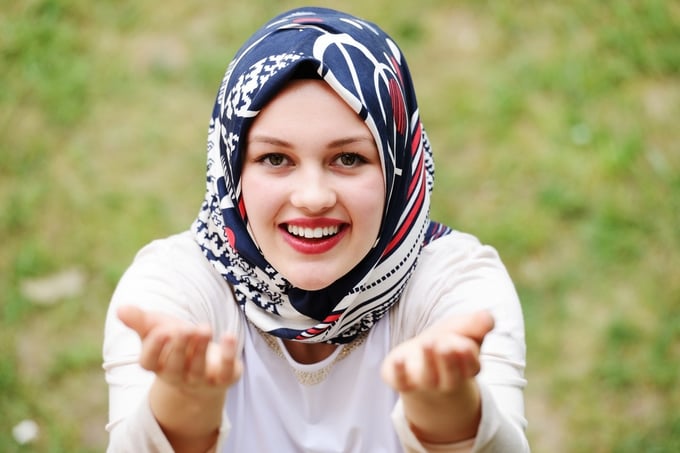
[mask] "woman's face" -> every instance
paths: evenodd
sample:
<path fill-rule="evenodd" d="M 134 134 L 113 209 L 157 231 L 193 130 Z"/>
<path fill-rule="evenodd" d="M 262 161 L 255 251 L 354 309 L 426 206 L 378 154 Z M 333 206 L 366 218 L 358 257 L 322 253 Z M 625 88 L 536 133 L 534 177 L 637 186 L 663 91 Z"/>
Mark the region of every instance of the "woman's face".
<path fill-rule="evenodd" d="M 261 110 L 249 130 L 242 174 L 242 193 L 250 228 L 263 255 L 272 266 L 297 288 L 316 291 L 329 285 L 352 269 L 371 249 L 378 236 L 385 200 L 384 182 L 378 150 L 369 129 L 354 111 L 323 81 L 310 79 L 292 81 Z"/>

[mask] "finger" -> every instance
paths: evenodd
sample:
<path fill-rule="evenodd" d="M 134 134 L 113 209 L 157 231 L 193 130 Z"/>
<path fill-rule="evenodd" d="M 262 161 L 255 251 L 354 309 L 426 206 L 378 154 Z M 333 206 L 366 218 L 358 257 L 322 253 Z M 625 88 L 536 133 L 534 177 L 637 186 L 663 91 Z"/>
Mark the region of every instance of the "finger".
<path fill-rule="evenodd" d="M 394 360 L 393 365 L 393 376 L 394 388 L 399 392 L 405 392 L 410 391 L 414 388 L 409 377 L 405 359 L 403 357 L 399 357 Z"/>
<path fill-rule="evenodd" d="M 210 345 L 208 351 L 208 360 L 206 374 L 209 380 L 216 385 L 227 385 L 235 381 L 240 375 L 240 362 L 237 358 L 237 343 L 235 338 L 229 334 L 223 334 L 219 343 Z"/>
<path fill-rule="evenodd" d="M 471 353 L 470 351 L 466 351 L 458 354 L 458 359 L 460 364 L 460 368 L 462 372 L 462 377 L 467 378 L 471 378 L 477 375 L 481 370 L 481 365 L 479 357 L 479 353 Z"/>
<path fill-rule="evenodd" d="M 211 339 L 210 331 L 205 329 L 200 329 L 194 333 L 190 341 L 191 341 L 190 349 L 185 366 L 186 372 L 186 378 L 189 383 L 195 383 L 205 379 L 206 357 L 207 349 Z"/>
<path fill-rule="evenodd" d="M 434 344 L 432 341 L 428 341 L 422 344 L 423 366 L 418 380 L 418 384 L 423 387 L 429 389 L 436 388 L 439 384 L 440 368 L 439 363 L 440 361 Z"/>
<path fill-rule="evenodd" d="M 117 314 L 119 318 L 124 324 L 137 332 L 142 339 L 149 334 L 149 332 L 161 326 L 192 326 L 189 322 L 180 319 L 171 315 L 158 312 L 147 311 L 133 305 L 122 305 L 117 310 Z"/>
<path fill-rule="evenodd" d="M 117 316 L 124 324 L 138 333 L 141 338 L 144 338 L 148 333 L 151 328 L 146 312 L 138 307 L 131 305 L 123 305 L 117 309 Z"/>
<path fill-rule="evenodd" d="M 185 365 L 187 362 L 187 356 L 189 352 L 189 339 L 191 336 L 191 330 L 184 328 L 175 328 L 169 336 L 169 340 L 167 341 L 161 357 L 162 363 L 162 371 L 167 374 L 172 374 L 184 377 L 185 372 Z"/>
<path fill-rule="evenodd" d="M 495 327 L 495 321 L 490 312 L 486 311 L 481 311 L 476 313 L 472 314 L 472 319 L 468 325 L 470 330 L 462 333 L 466 336 L 473 339 L 479 345 L 481 345 L 485 336 Z"/>
<path fill-rule="evenodd" d="M 459 359 L 457 351 L 454 345 L 450 343 L 442 345 L 438 348 L 438 360 L 437 364 L 440 377 L 440 387 L 442 391 L 452 391 L 460 380 L 461 371 L 460 368 L 461 365 Z"/>
<path fill-rule="evenodd" d="M 242 370 L 242 364 L 238 355 L 238 341 L 232 334 L 224 334 L 221 339 L 222 343 L 223 359 L 223 363 L 228 363 L 230 367 L 228 375 L 228 382 L 235 382 L 240 377 Z"/>
<path fill-rule="evenodd" d="M 147 336 L 142 343 L 142 348 L 140 352 L 139 362 L 142 367 L 148 370 L 156 372 L 163 368 L 163 351 L 165 348 L 169 339 L 168 335 L 164 332 L 157 331 Z"/>
<path fill-rule="evenodd" d="M 479 345 L 481 345 L 486 334 L 492 330 L 495 323 L 494 319 L 488 311 L 481 311 L 458 317 L 450 318 L 444 323 L 444 329 L 472 339 Z"/>
<path fill-rule="evenodd" d="M 437 360 L 438 370 L 440 374 L 440 389 L 444 391 L 451 391 L 456 389 L 464 378 L 472 377 L 478 373 L 479 369 L 479 346 L 475 341 L 469 338 L 460 336 L 453 336 L 444 340 L 438 344 L 437 353 Z"/>

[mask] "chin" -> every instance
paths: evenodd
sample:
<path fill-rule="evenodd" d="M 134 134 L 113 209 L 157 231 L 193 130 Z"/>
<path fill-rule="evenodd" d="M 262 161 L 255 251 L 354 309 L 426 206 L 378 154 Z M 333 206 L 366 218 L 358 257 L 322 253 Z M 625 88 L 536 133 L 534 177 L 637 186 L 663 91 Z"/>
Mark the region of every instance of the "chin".
<path fill-rule="evenodd" d="M 314 275 L 313 272 L 307 272 L 303 277 L 301 274 L 298 278 L 285 276 L 286 278 L 291 284 L 297 288 L 308 291 L 314 291 L 323 289 L 329 286 L 338 279 L 336 278 L 324 278 L 324 276 L 318 275 Z"/>
<path fill-rule="evenodd" d="M 296 287 L 303 290 L 310 291 L 315 291 L 320 290 L 328 286 L 333 282 L 305 281 L 299 281 L 301 282 L 294 281 L 290 281 L 291 284 Z"/>
<path fill-rule="evenodd" d="M 331 266 L 326 263 L 315 263 L 293 268 L 291 267 L 279 271 L 286 279 L 289 283 L 299 289 L 309 291 L 315 291 L 323 289 L 331 285 L 346 274 L 347 270 L 337 266 Z"/>

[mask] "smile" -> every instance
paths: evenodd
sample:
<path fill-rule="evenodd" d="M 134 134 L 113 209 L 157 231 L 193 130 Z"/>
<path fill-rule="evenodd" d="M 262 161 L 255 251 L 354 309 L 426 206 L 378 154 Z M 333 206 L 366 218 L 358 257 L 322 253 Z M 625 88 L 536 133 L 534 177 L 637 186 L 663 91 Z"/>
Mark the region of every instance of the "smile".
<path fill-rule="evenodd" d="M 339 225 L 324 227 L 314 227 L 316 228 L 305 227 L 288 224 L 287 229 L 288 233 L 294 236 L 310 239 L 318 239 L 326 237 L 333 236 L 337 234 L 339 230 Z"/>

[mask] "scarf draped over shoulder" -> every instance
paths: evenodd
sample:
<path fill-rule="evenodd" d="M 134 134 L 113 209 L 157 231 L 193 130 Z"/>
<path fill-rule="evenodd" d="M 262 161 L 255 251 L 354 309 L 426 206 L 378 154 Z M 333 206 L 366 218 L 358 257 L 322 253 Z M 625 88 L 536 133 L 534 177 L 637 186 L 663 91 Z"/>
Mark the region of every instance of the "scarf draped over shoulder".
<path fill-rule="evenodd" d="M 429 201 L 433 183 L 434 166 L 428 140 L 420 120 L 412 79 L 404 57 L 395 42 L 376 25 L 345 13 L 323 8 L 300 8 L 285 13 L 269 21 L 244 44 L 228 67 L 218 91 L 209 127 L 207 146 L 207 190 L 200 212 L 192 227 L 197 242 L 212 265 L 232 286 L 236 299 L 247 319 L 261 330 L 282 338 L 305 342 L 347 343 L 376 323 L 399 299 L 416 265 L 419 252 L 425 244 L 449 232 L 449 228 L 429 220 Z M 326 288 L 310 291 L 294 287 L 266 261 L 249 231 L 241 190 L 241 167 L 249 125 L 264 106 L 301 68 L 309 68 L 324 81 L 362 118 L 375 140 L 381 158 L 386 197 L 381 227 L 374 247 L 353 269 Z"/>

